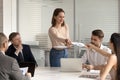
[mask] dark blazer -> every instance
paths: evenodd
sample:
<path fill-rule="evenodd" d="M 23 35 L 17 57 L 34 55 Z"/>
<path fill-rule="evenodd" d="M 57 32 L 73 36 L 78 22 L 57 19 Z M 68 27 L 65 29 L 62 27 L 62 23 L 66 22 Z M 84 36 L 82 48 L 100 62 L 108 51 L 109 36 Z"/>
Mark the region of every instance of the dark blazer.
<path fill-rule="evenodd" d="M 23 76 L 23 75 L 19 68 L 17 61 L 15 59 L 3 54 L 4 53 L 0 52 L 0 80 L 29 80 L 31 79 L 27 76 Z"/>
<path fill-rule="evenodd" d="M 24 58 L 24 62 L 32 62 L 36 64 L 37 66 L 37 63 L 33 55 L 29 46 L 29 45 L 22 44 L 23 48 L 22 51 Z M 18 62 L 19 64 L 21 62 L 19 57 L 15 54 L 16 49 L 15 48 L 12 43 L 8 48 L 7 52 L 6 50 L 6 55 L 10 56 L 16 59 Z"/>

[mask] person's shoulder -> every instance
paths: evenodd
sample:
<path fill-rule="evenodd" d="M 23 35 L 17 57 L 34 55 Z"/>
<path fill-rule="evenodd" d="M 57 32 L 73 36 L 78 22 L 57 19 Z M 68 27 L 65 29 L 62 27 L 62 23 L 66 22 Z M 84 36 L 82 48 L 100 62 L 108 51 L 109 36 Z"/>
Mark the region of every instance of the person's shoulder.
<path fill-rule="evenodd" d="M 102 49 L 110 53 L 111 53 L 111 49 L 107 46 L 103 45 L 101 45 L 101 49 Z"/>
<path fill-rule="evenodd" d="M 49 30 L 49 34 L 53 32 L 56 32 L 56 28 L 54 27 L 50 27 Z"/>
<path fill-rule="evenodd" d="M 108 58 L 112 61 L 117 62 L 117 56 L 115 54 L 110 54 L 112 55 Z"/>
<path fill-rule="evenodd" d="M 30 46 L 27 44 L 21 44 L 24 46 Z"/>
<path fill-rule="evenodd" d="M 24 48 L 25 47 L 31 47 L 27 44 L 22 44 Z"/>
<path fill-rule="evenodd" d="M 51 30 L 55 30 L 55 27 L 51 27 L 50 26 L 49 31 Z"/>
<path fill-rule="evenodd" d="M 103 44 L 101 44 L 101 48 L 109 48 Z"/>
<path fill-rule="evenodd" d="M 12 62 L 16 60 L 15 59 L 11 57 L 6 55 L 5 57 L 4 55 L 4 59 L 8 60 L 8 62 Z"/>
<path fill-rule="evenodd" d="M 110 58 L 116 58 L 118 57 L 114 54 L 111 54 Z"/>
<path fill-rule="evenodd" d="M 14 47 L 13 44 L 10 44 L 8 48 L 13 48 Z"/>

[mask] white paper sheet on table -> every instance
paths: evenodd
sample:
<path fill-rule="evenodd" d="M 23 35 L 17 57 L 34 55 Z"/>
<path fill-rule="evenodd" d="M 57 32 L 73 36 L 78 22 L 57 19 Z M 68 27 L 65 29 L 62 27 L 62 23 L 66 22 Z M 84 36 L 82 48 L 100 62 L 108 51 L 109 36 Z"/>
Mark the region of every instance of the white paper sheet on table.
<path fill-rule="evenodd" d="M 73 45 L 81 47 L 85 47 L 86 45 L 84 43 L 76 42 L 72 42 Z"/>
<path fill-rule="evenodd" d="M 28 67 L 23 67 L 19 69 L 22 71 L 22 72 L 24 76 L 27 72 L 28 71 Z"/>

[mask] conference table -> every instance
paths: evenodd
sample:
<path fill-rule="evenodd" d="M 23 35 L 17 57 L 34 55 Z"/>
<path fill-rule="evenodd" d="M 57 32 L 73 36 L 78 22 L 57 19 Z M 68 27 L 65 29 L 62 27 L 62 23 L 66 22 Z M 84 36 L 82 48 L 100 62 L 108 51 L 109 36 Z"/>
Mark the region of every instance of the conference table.
<path fill-rule="evenodd" d="M 35 72 L 34 77 L 31 78 L 31 80 L 96 80 L 96 78 L 91 77 L 87 78 L 88 76 L 88 74 L 94 74 L 86 71 L 88 70 L 83 70 L 80 72 L 61 72 L 59 66 L 58 68 L 56 67 L 39 67 L 37 68 L 36 68 Z M 86 75 L 87 76 L 82 76 L 82 75 Z M 97 75 L 99 74 L 96 74 L 93 76 Z M 109 80 L 111 79 L 106 79 Z"/>

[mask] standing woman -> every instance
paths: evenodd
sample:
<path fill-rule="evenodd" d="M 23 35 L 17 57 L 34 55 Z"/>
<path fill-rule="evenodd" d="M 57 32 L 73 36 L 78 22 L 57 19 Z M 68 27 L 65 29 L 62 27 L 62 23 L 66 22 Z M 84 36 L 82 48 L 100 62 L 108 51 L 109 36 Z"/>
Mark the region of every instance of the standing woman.
<path fill-rule="evenodd" d="M 51 21 L 52 25 L 49 29 L 49 33 L 48 31 L 49 35 L 52 45 L 52 49 L 50 51 L 50 66 L 53 67 L 60 67 L 60 59 L 63 58 L 67 58 L 68 56 L 68 52 L 66 48 L 65 47 L 65 46 L 70 47 L 71 43 L 71 41 L 69 35 L 69 30 L 67 25 L 66 25 L 64 20 L 65 14 L 64 10 L 60 8 L 56 8 L 54 11 L 52 18 L 52 23 Z"/>

